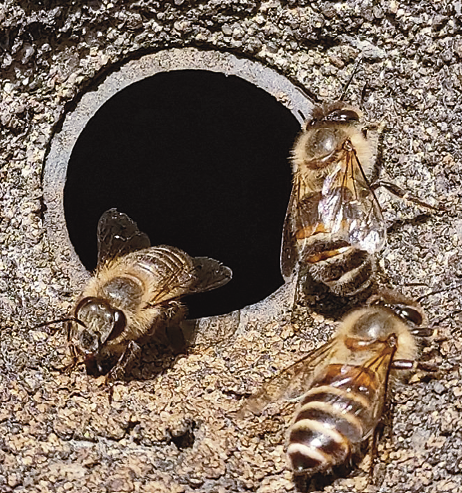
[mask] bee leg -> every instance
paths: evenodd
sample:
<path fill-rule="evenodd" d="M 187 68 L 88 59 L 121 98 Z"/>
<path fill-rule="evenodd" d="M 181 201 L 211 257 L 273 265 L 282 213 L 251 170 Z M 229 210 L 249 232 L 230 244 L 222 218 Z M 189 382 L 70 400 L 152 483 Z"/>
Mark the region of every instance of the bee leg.
<path fill-rule="evenodd" d="M 191 340 L 196 326 L 191 327 L 191 324 L 183 324 L 187 315 L 187 309 L 184 305 L 176 304 L 171 310 L 168 324 L 165 328 L 165 334 L 168 346 L 175 352 L 182 352 Z"/>
<path fill-rule="evenodd" d="M 69 373 L 74 369 L 78 362 L 78 356 L 75 347 L 71 342 L 71 324 L 69 321 L 66 325 L 66 338 L 72 362 L 65 367 L 64 370 L 67 373 Z"/>
<path fill-rule="evenodd" d="M 79 359 L 77 354 L 73 345 L 69 344 L 69 347 L 68 345 L 71 361 L 68 365 L 67 363 L 63 368 L 59 369 L 64 373 L 70 374 L 73 369 L 77 366 Z"/>
<path fill-rule="evenodd" d="M 108 388 L 108 399 L 109 405 L 112 405 L 114 392 L 114 385 L 112 381 L 108 380 L 107 376 L 105 382 L 105 384 Z"/>
<path fill-rule="evenodd" d="M 368 475 L 368 484 L 375 485 L 374 471 L 377 457 L 378 457 L 378 440 L 379 434 L 378 427 L 376 427 L 372 435 L 369 439 L 368 449 L 370 456 L 370 461 Z"/>
<path fill-rule="evenodd" d="M 372 175 L 369 181 L 373 183 L 379 180 L 383 166 L 383 156 L 384 142 L 385 129 L 386 125 L 385 121 L 380 121 L 382 122 L 370 123 L 363 127 L 362 131 L 365 138 L 367 138 L 372 143 L 372 148 L 376 148 L 374 159 L 374 165 L 372 169 Z M 372 131 L 372 136 L 368 136 L 368 131 Z"/>
<path fill-rule="evenodd" d="M 442 370 L 439 365 L 435 363 L 427 362 L 418 362 L 416 365 L 416 369 L 431 373 L 436 372 L 438 372 Z M 452 368 L 447 371 L 454 369 Z"/>
<path fill-rule="evenodd" d="M 73 362 L 67 365 L 62 368 L 60 368 L 60 371 L 68 375 L 70 375 L 74 368 L 76 367 L 77 363 L 78 362 L 74 361 Z"/>
<path fill-rule="evenodd" d="M 430 337 L 435 334 L 436 330 L 437 330 L 436 327 L 431 326 L 433 327 L 418 327 L 414 328 L 410 331 L 412 335 L 417 337 L 422 338 Z"/>
<path fill-rule="evenodd" d="M 379 180 L 371 183 L 371 189 L 375 191 L 378 187 L 383 187 L 390 193 L 405 201 L 411 202 L 423 208 L 432 210 L 437 211 L 443 211 L 447 209 L 443 205 L 439 204 L 437 206 L 433 206 L 419 199 L 418 197 L 411 193 L 390 182 Z"/>
<path fill-rule="evenodd" d="M 409 360 L 394 360 L 391 366 L 392 369 L 397 370 L 403 370 L 407 371 L 412 370 L 421 370 L 427 372 L 437 372 L 442 369 L 436 364 L 429 362 L 421 362 Z"/>
<path fill-rule="evenodd" d="M 186 336 L 186 331 L 193 331 L 195 326 L 193 323 L 193 329 L 190 329 L 190 324 L 181 323 L 177 325 L 169 325 L 166 329 L 166 334 L 168 345 L 175 353 L 181 352 L 186 348 L 188 339 L 191 339 L 191 336 Z"/>
<path fill-rule="evenodd" d="M 387 406 L 382 416 L 382 418 L 374 430 L 373 434 L 369 437 L 367 447 L 370 458 L 370 463 L 368 469 L 368 479 L 367 484 L 372 486 L 379 487 L 381 486 L 385 479 L 385 474 L 386 470 L 385 465 L 379 459 L 378 443 L 384 435 L 389 436 L 389 433 L 393 430 L 391 422 L 392 420 L 391 409 Z"/>
<path fill-rule="evenodd" d="M 407 370 L 407 371 L 415 369 L 416 367 L 417 362 L 410 360 L 399 360 L 397 359 L 393 361 L 391 365 L 391 369 L 398 370 Z"/>
<path fill-rule="evenodd" d="M 122 380 L 127 373 L 133 365 L 137 358 L 139 359 L 141 352 L 141 346 L 134 341 L 130 341 L 127 346 L 125 350 L 122 354 L 117 362 L 108 374 L 108 378 L 107 381 Z"/>

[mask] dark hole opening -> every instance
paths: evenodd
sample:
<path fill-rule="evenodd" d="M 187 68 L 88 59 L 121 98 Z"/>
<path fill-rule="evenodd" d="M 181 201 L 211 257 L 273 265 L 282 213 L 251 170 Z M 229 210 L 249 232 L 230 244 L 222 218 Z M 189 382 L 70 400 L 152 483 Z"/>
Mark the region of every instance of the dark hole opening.
<path fill-rule="evenodd" d="M 191 318 L 225 313 L 258 302 L 276 290 L 283 283 L 279 268 L 279 255 L 283 222 L 291 187 L 291 174 L 288 158 L 291 146 L 300 127 L 292 113 L 267 92 L 240 78 L 207 71 L 186 70 L 161 73 L 136 83 L 121 91 L 104 104 L 83 130 L 73 150 L 69 164 L 64 196 L 65 214 L 71 241 L 86 268 L 93 270 L 96 263 L 96 226 L 101 213 L 112 207 L 128 214 L 150 238 L 153 245 L 166 244 L 177 246 L 193 256 L 208 256 L 219 260 L 233 269 L 233 281 L 216 291 L 188 297 L 186 301 Z"/>
<path fill-rule="evenodd" d="M 177 435 L 171 435 L 171 440 L 176 446 L 180 450 L 182 450 L 193 447 L 195 440 L 194 430 L 196 429 L 196 424 L 194 421 L 186 422 L 187 427 L 188 428 L 181 433 Z"/>

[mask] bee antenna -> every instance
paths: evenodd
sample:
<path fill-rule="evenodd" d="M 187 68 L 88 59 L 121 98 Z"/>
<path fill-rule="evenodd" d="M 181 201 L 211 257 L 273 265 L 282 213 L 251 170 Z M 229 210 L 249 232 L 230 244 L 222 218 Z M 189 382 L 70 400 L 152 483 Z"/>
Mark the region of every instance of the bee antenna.
<path fill-rule="evenodd" d="M 345 96 L 350 84 L 355 76 L 361 62 L 362 62 L 363 56 L 361 55 L 360 54 L 356 62 L 351 75 L 349 79 L 345 85 L 341 94 L 340 101 L 344 101 Z"/>
<path fill-rule="evenodd" d="M 427 297 L 444 292 L 453 290 L 461 287 L 462 285 L 462 283 L 458 283 L 450 287 L 433 291 L 419 297 L 416 301 L 419 302 Z"/>
<path fill-rule="evenodd" d="M 436 325 L 434 326 L 439 326 L 441 323 L 442 322 L 448 319 L 449 319 L 455 315 L 462 312 L 462 309 L 459 309 L 452 312 L 448 315 L 437 321 Z"/>
<path fill-rule="evenodd" d="M 83 327 L 86 327 L 85 323 L 77 318 L 75 317 L 66 317 L 68 318 L 64 318 L 51 321 L 44 322 L 31 328 L 31 330 L 33 330 L 58 323 L 69 322 L 67 321 L 72 321 L 77 323 Z"/>

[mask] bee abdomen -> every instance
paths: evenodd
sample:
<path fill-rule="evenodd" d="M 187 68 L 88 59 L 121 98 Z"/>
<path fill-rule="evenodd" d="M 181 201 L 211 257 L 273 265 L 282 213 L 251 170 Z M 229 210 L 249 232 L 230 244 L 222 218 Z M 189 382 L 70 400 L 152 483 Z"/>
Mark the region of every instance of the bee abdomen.
<path fill-rule="evenodd" d="M 167 246 L 158 246 L 132 253 L 133 257 L 136 261 L 138 267 L 153 276 L 160 279 L 170 277 L 174 277 L 176 281 L 181 277 L 187 279 L 190 277 L 191 263 L 188 255 L 178 248 Z"/>
<path fill-rule="evenodd" d="M 297 414 L 295 421 L 290 430 L 288 454 L 293 470 L 297 473 L 313 473 L 327 470 L 336 465 L 346 462 L 350 456 L 355 444 L 361 441 L 363 436 L 363 428 L 361 422 L 352 410 L 361 404 L 357 402 L 351 402 L 347 395 L 342 395 L 337 388 L 332 395 L 325 391 L 320 393 L 316 387 L 307 393 Z"/>
<path fill-rule="evenodd" d="M 188 264 L 187 260 L 188 256 L 181 250 L 177 248 L 168 246 L 160 246 L 156 247 L 152 247 L 142 252 L 142 258 L 147 263 L 151 262 L 155 264 L 158 269 L 163 269 L 173 271 Z"/>

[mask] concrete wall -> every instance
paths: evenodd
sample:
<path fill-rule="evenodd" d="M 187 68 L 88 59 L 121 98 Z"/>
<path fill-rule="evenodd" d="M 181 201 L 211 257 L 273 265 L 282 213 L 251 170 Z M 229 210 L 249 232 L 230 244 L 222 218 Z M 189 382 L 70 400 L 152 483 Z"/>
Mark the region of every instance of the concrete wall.
<path fill-rule="evenodd" d="M 289 365 L 330 335 L 336 323 L 309 310 L 292 317 L 287 311 L 234 313 L 215 325 L 223 337 L 213 344 L 213 323 L 208 325 L 203 342 L 190 348 L 186 355 L 160 354 L 157 346 L 149 347 L 131 380 L 114 384 L 111 403 L 108 388 L 79 368 L 69 374 L 61 371 L 67 356 L 64 331 L 30 330 L 35 324 L 67 314 L 76 296 L 75 281 L 56 258 L 43 218 L 46 213 L 42 176 L 53 137 L 79 99 L 127 61 L 160 50 L 187 47 L 228 52 L 272 68 L 321 100 L 337 99 L 359 55 L 363 56 L 360 72 L 349 88 L 349 100 L 362 108 L 368 121 L 386 121 L 383 176 L 429 201 L 436 199 L 448 206 L 446 213 L 428 214 L 380 192 L 379 196 L 389 228 L 389 242 L 380 259 L 383 281 L 414 298 L 455 285 L 461 276 L 461 110 L 462 47 L 460 2 L 280 1 L 223 0 L 158 2 L 141 0 L 134 2 L 8 2 L 0 5 L 0 247 L 0 341 L 0 491 L 70 491 L 223 492 L 253 491 L 261 493 L 307 490 L 302 481 L 294 481 L 285 463 L 284 438 L 295 405 L 279 403 L 267 410 L 263 418 L 240 420 L 234 416 L 242 397 L 255 390 L 264 378 Z M 380 440 L 374 477 L 383 492 L 411 492 L 462 491 L 461 385 L 459 371 L 461 349 L 460 288 L 422 298 L 430 322 L 442 326 L 422 352 L 444 370 L 435 378 L 412 377 L 410 384 L 396 388 L 384 435 Z M 317 480 L 312 490 L 333 492 L 363 491 L 367 480 L 367 457 L 357 477 Z M 371 484 L 366 491 L 380 491 Z"/>

